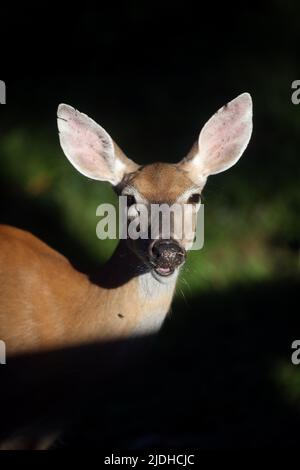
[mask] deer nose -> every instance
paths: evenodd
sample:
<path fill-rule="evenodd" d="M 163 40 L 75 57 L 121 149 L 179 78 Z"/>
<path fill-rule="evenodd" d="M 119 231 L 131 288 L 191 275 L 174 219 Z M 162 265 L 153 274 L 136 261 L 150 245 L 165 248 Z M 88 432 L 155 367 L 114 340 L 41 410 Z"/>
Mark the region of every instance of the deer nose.
<path fill-rule="evenodd" d="M 150 245 L 149 249 L 149 253 L 151 260 L 159 264 L 163 264 L 175 266 L 178 266 L 184 262 L 186 257 L 186 252 L 176 241 L 170 240 L 156 240 Z"/>

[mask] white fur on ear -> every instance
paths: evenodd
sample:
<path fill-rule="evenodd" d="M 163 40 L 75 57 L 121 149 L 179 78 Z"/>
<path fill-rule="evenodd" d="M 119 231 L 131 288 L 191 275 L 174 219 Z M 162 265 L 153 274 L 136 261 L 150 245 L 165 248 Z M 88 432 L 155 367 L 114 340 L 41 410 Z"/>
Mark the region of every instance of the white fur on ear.
<path fill-rule="evenodd" d="M 65 104 L 60 104 L 58 108 L 57 119 L 60 142 L 62 148 L 66 156 L 73 165 L 79 172 L 88 177 L 93 179 L 110 182 L 113 185 L 117 185 L 122 179 L 125 173 L 136 167 L 136 165 L 124 156 L 120 150 L 114 143 L 112 139 L 106 131 L 98 124 L 86 115 Z"/>
<path fill-rule="evenodd" d="M 249 93 L 243 93 L 216 112 L 208 121 L 202 129 L 198 140 L 198 144 L 190 154 L 183 160 L 182 164 L 184 168 L 190 175 L 193 180 L 202 180 L 209 176 L 227 170 L 237 162 L 242 155 L 248 144 L 252 133 L 252 100 Z"/>

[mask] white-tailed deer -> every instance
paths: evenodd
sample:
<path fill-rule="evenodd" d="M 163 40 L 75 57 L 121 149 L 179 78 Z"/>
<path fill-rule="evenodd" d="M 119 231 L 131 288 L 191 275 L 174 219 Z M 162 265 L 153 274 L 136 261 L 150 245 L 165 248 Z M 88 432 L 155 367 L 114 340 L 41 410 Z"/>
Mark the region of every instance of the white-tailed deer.
<path fill-rule="evenodd" d="M 100 270 L 98 278 L 92 280 L 86 275 L 75 270 L 66 258 L 29 233 L 3 225 L 0 232 L 0 339 L 5 341 L 8 355 L 25 351 L 46 349 L 89 342 L 130 336 L 159 329 L 170 307 L 179 270 L 184 261 L 189 244 L 185 239 L 121 240 L 113 256 Z M 220 109 L 204 126 L 197 142 L 187 156 L 178 164 L 154 163 L 141 167 L 126 157 L 103 128 L 86 115 L 65 104 L 61 104 L 58 109 L 58 126 L 61 146 L 66 156 L 78 171 L 89 178 L 112 183 L 118 195 L 127 195 L 132 211 L 137 203 L 149 205 L 154 202 L 170 204 L 175 202 L 199 207 L 200 196 L 208 176 L 228 169 L 238 161 L 248 144 L 252 130 L 252 104 L 250 94 L 244 93 Z"/>

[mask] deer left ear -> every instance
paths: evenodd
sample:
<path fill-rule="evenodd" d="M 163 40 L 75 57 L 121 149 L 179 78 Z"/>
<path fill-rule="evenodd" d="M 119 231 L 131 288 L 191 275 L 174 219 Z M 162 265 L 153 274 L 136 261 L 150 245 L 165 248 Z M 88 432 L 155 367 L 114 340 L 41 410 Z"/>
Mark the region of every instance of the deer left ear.
<path fill-rule="evenodd" d="M 252 133 L 252 100 L 249 93 L 243 93 L 216 112 L 202 128 L 198 141 L 194 146 L 189 154 L 180 164 L 190 177 L 196 184 L 205 181 L 208 176 L 227 170 L 237 162 L 242 155 L 248 144 Z"/>

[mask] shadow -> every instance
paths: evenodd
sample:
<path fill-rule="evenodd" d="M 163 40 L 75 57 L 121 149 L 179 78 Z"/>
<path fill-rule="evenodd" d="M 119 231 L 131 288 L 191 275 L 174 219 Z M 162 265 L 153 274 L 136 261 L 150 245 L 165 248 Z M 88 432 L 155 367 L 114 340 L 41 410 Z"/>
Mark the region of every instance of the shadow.
<path fill-rule="evenodd" d="M 74 236 L 66 229 L 66 225 L 58 208 L 49 202 L 42 199 L 28 196 L 25 192 L 16 185 L 11 182 L 7 182 L 0 175 L 0 223 L 13 226 L 28 231 L 68 258 L 76 269 L 81 271 L 96 270 L 99 266 L 99 261 L 93 257 L 88 255 L 88 251 L 84 245 L 75 240 Z"/>
<path fill-rule="evenodd" d="M 187 306 L 178 301 L 159 335 L 101 344 L 94 344 L 38 354 L 9 358 L 6 365 L 0 367 L 1 387 L 1 415 L 0 432 L 3 437 L 18 430 L 37 436 L 42 436 L 58 429 L 64 431 L 53 448 L 152 449 L 189 448 L 208 449 L 297 447 L 300 436 L 300 406 L 292 401 L 276 375 L 278 366 L 282 363 L 290 364 L 291 344 L 300 328 L 300 319 L 292 303 L 298 298 L 299 284 L 292 282 L 275 282 L 246 287 L 242 286 L 222 294 L 206 295 L 193 299 Z"/>

